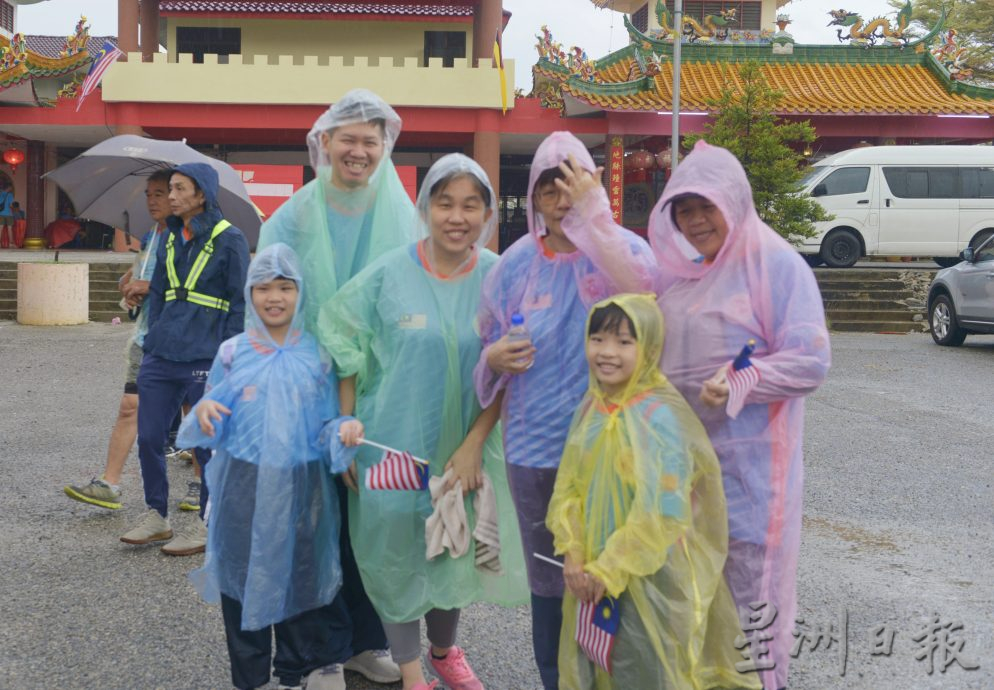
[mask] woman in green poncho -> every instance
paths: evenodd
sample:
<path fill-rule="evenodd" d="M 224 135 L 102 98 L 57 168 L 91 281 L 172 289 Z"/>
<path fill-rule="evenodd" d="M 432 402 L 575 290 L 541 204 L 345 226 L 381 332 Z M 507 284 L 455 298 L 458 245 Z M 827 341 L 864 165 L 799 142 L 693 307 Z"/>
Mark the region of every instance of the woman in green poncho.
<path fill-rule="evenodd" d="M 428 491 L 370 489 L 365 481 L 349 496 L 350 533 L 365 587 L 385 626 L 394 659 L 401 667 L 405 690 L 427 689 L 420 662 L 420 617 L 425 617 L 431 649 L 425 661 L 446 686 L 469 689 L 482 688 L 454 640 L 460 608 L 478 600 L 517 606 L 528 597 L 518 530 L 506 482 L 499 433 L 494 431 L 500 412 L 495 405 L 481 411 L 471 377 L 482 347 L 474 322 L 484 278 L 498 258 L 484 247 L 494 230 L 496 199 L 485 173 L 474 161 L 457 153 L 441 158 L 428 172 L 416 203 L 425 239 L 386 255 L 351 280 L 322 311 L 318 324 L 324 345 L 333 356 L 342 384 L 342 414 L 353 412 L 361 422 L 343 426 L 343 442 L 354 443 L 363 432 L 371 440 L 429 460 L 431 477 L 446 477 L 442 490 L 461 490 L 470 534 L 477 528 L 475 493 L 492 486 L 500 545 L 500 570 L 477 569 L 480 554 L 474 541 L 464 555 L 454 558 L 447 551 L 428 560 L 426 553 L 426 521 L 434 510 Z M 381 461 L 381 452 L 363 445 L 358 452 L 353 478 L 366 476 L 370 467 Z"/>

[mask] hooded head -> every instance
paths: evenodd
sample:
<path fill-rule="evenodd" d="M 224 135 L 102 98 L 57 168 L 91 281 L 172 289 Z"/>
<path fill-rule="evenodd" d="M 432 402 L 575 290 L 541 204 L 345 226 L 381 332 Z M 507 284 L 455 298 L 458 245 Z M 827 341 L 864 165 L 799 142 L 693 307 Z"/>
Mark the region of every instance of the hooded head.
<path fill-rule="evenodd" d="M 658 307 L 655 295 L 650 293 L 637 294 L 620 294 L 601 301 L 593 306 L 588 317 L 586 327 L 589 360 L 591 337 L 602 331 L 616 334 L 623 321 L 629 328 L 634 327 L 635 350 L 634 367 L 630 376 L 619 394 L 611 396 L 612 402 L 624 402 L 645 391 L 665 384 L 666 380 L 659 368 L 664 338 L 664 328 L 663 317 Z M 608 397 L 591 365 L 590 380 L 590 393 L 602 401 Z M 596 322 L 600 322 L 600 328 L 591 332 Z"/>
<path fill-rule="evenodd" d="M 217 172 L 211 165 L 204 163 L 186 163 L 175 167 L 172 173 L 181 173 L 194 181 L 199 191 L 204 194 L 205 204 L 205 211 L 210 211 L 219 208 L 217 200 L 219 187 L 219 177 Z"/>
<path fill-rule="evenodd" d="M 336 162 L 329 153 L 328 143 L 334 135 L 335 130 L 356 125 L 372 125 L 371 132 L 377 132 L 382 138 L 382 146 L 372 153 L 371 158 L 375 157 L 374 170 L 369 173 L 370 180 L 379 173 L 382 161 L 389 160 L 393 149 L 401 130 L 402 121 L 395 111 L 381 98 L 367 89 L 352 89 L 317 119 L 307 137 L 311 165 L 316 171 L 327 170 L 329 175 Z"/>
<path fill-rule="evenodd" d="M 663 271 L 679 277 L 699 277 L 720 265 L 741 246 L 743 236 L 763 226 L 754 207 L 751 189 L 743 167 L 730 151 L 699 140 L 690 154 L 681 162 L 651 214 L 648 231 L 650 242 Z M 723 218 L 728 231 L 723 244 L 711 262 L 700 262 L 699 254 L 683 235 L 674 218 L 673 201 L 694 197 L 702 197 L 715 206 Z"/>
<path fill-rule="evenodd" d="M 265 346 L 276 349 L 281 346 L 270 336 L 268 329 L 253 303 L 253 288 L 258 285 L 271 282 L 277 279 L 286 279 L 294 281 L 297 287 L 296 306 L 283 347 L 295 344 L 299 339 L 303 322 L 303 306 L 305 297 L 299 260 L 292 248 L 282 243 L 275 243 L 268 246 L 257 254 L 249 265 L 245 287 L 246 315 L 246 332 L 251 339 Z"/>
<path fill-rule="evenodd" d="M 569 132 L 559 131 L 551 134 L 540 144 L 533 158 L 529 176 L 527 203 L 527 221 L 530 234 L 537 239 L 546 235 L 548 231 L 542 215 L 536 207 L 535 192 L 539 177 L 546 170 L 556 168 L 562 163 L 567 161 L 570 154 L 574 156 L 581 167 L 592 172 L 597 169 L 589 152 L 583 143 Z"/>
<path fill-rule="evenodd" d="M 496 231 L 497 219 L 497 200 L 487 174 L 477 162 L 463 154 L 453 153 L 444 156 L 434 163 L 429 170 L 421 186 L 416 205 L 418 220 L 418 237 L 429 238 L 428 243 L 429 259 L 434 267 L 435 242 L 431 230 L 432 222 L 447 222 L 444 218 L 433 216 L 433 201 L 437 201 L 441 207 L 449 203 L 443 198 L 447 190 L 458 180 L 464 179 L 470 182 L 469 190 L 479 193 L 483 204 L 483 224 L 479 236 L 472 243 L 473 250 L 470 258 L 489 242 Z M 467 212 L 462 208 L 456 216 L 457 224 L 466 221 Z"/>

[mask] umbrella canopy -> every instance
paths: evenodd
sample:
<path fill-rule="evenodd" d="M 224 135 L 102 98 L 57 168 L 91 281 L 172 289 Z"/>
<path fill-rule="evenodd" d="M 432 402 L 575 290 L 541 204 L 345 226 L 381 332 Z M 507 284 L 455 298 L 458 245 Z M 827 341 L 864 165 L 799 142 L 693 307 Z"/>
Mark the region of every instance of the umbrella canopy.
<path fill-rule="evenodd" d="M 200 153 L 180 141 L 163 141 L 132 135 L 119 135 L 101 142 L 43 177 L 58 184 L 71 199 L 79 217 L 98 221 L 140 236 L 153 227 L 153 221 L 147 210 L 144 191 L 147 177 L 156 170 L 194 162 L 206 163 L 214 168 L 219 176 L 218 203 L 225 218 L 244 233 L 250 246 L 254 248 L 257 243 L 261 221 L 258 210 L 252 202 L 239 173 L 225 163 Z"/>

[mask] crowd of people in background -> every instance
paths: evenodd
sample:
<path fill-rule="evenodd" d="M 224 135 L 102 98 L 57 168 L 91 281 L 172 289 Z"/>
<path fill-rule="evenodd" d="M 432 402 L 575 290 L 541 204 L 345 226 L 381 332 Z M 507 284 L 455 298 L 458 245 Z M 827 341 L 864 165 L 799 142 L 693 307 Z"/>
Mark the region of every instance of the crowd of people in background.
<path fill-rule="evenodd" d="M 206 601 L 221 604 L 234 688 L 260 688 L 275 674 L 282 689 L 344 690 L 346 669 L 411 690 L 484 688 L 459 641 L 460 610 L 476 602 L 531 606 L 533 657 L 543 688 L 786 688 L 801 520 L 803 404 L 828 373 L 830 348 L 817 285 L 802 257 L 758 218 L 743 167 L 728 151 L 700 142 L 679 166 L 652 212 L 646 241 L 614 222 L 599 169 L 580 140 L 565 132 L 552 133 L 536 150 L 528 179 L 527 233 L 499 256 L 486 249 L 496 230 L 498 199 L 484 169 L 461 153 L 443 156 L 429 169 L 413 206 L 390 159 L 402 121 L 376 94 L 357 88 L 344 96 L 316 121 L 306 140 L 315 177 L 263 224 L 254 260 L 242 232 L 224 219 L 217 202 L 217 173 L 207 165 L 188 164 L 150 176 L 145 197 L 156 225 L 121 285 L 125 303 L 139 315 L 127 358 L 125 387 L 102 475 L 64 490 L 71 498 L 109 509 L 121 508 L 121 471 L 137 436 L 146 511 L 120 541 L 134 545 L 158 543 L 169 556 L 207 555 L 190 579 Z M 172 529 L 165 453 L 170 428 L 187 402 L 176 445 L 192 451 L 203 480 L 183 503 L 199 512 L 183 529 Z M 772 613 L 763 667 L 744 671 L 736 639 L 762 606 Z M 430 645 L 421 648 L 421 619 Z"/>

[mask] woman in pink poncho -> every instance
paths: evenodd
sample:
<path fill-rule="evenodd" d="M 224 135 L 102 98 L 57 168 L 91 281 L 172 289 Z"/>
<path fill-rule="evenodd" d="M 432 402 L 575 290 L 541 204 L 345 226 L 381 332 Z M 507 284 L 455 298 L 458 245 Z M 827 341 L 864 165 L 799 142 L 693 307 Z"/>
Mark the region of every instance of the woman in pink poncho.
<path fill-rule="evenodd" d="M 752 659 L 766 690 L 785 688 L 796 607 L 796 575 L 802 514 L 804 397 L 821 385 L 830 365 L 830 350 L 821 297 L 812 273 L 798 253 L 758 217 L 743 167 L 729 151 L 700 142 L 679 166 L 650 216 L 649 239 L 660 266 L 659 303 L 669 331 L 660 367 L 700 416 L 720 460 L 729 516 L 729 551 L 724 574 L 736 603 L 749 644 L 742 654 Z M 756 340 L 751 364 L 758 376 L 730 397 L 726 375 L 728 366 L 749 340 Z"/>

